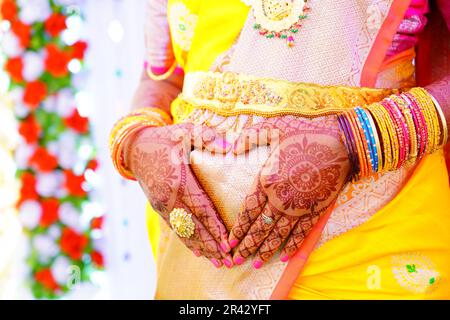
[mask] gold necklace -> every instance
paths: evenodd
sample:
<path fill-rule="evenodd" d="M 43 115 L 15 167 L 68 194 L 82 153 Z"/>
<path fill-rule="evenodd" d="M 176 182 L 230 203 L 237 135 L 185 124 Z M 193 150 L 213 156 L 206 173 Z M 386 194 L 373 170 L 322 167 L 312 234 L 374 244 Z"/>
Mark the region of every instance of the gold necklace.
<path fill-rule="evenodd" d="M 294 35 L 298 32 L 307 16 L 310 9 L 307 4 L 307 0 L 240 0 L 249 6 L 251 6 L 255 21 L 253 28 L 259 32 L 259 34 L 269 39 L 282 39 L 286 40 L 288 46 L 291 47 L 294 45 Z"/>

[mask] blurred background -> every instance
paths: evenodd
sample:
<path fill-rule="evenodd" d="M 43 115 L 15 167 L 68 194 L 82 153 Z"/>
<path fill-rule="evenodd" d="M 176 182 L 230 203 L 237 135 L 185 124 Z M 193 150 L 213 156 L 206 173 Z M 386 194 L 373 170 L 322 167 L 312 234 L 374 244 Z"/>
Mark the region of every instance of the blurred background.
<path fill-rule="evenodd" d="M 109 131 L 115 121 L 127 112 L 143 66 L 144 46 L 144 0 L 0 0 L 0 96 L 0 299 L 152 299 L 155 287 L 155 271 L 145 225 L 145 198 L 136 183 L 124 181 L 114 170 L 109 159 L 108 143 Z"/>

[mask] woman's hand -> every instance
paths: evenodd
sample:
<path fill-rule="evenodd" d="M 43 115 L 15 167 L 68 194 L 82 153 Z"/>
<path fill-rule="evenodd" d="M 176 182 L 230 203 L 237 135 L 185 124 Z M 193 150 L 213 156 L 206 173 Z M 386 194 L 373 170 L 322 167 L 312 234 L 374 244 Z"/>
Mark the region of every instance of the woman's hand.
<path fill-rule="evenodd" d="M 234 147 L 235 154 L 241 154 L 259 145 L 269 144 L 271 148 L 270 155 L 257 177 L 252 188 L 245 198 L 242 209 L 230 235 L 230 244 L 232 248 L 237 247 L 233 259 L 236 264 L 241 264 L 248 256 L 257 253 L 253 263 L 255 268 L 259 268 L 266 262 L 285 244 L 281 253 L 281 260 L 284 262 L 294 255 L 318 219 L 334 202 L 349 176 L 350 166 L 347 150 L 341 138 L 337 118 L 333 116 L 317 118 L 313 120 L 288 116 L 267 119 L 261 123 L 244 131 L 237 141 Z"/>
<path fill-rule="evenodd" d="M 211 201 L 192 172 L 189 163 L 189 156 L 192 146 L 203 148 L 213 151 L 224 146 L 223 141 L 214 130 L 204 126 L 196 127 L 191 124 L 179 124 L 170 126 L 147 128 L 140 132 L 128 143 L 125 161 L 140 184 L 152 206 L 170 226 L 169 219 L 169 213 L 175 208 L 182 208 L 191 213 L 195 226 L 194 234 L 188 238 L 180 238 L 188 248 L 192 250 L 195 255 L 208 257 L 217 268 L 224 264 L 228 267 L 232 267 L 232 260 L 229 253 L 230 249 L 228 243 L 228 232 Z"/>

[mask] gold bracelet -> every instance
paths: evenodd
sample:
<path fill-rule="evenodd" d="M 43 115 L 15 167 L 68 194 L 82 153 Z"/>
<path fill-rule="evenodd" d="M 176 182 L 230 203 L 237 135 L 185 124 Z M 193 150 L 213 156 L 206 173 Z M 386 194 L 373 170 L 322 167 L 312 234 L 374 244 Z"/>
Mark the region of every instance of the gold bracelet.
<path fill-rule="evenodd" d="M 383 166 L 382 171 L 387 171 L 392 170 L 393 166 L 396 165 L 394 151 L 394 143 L 391 138 L 391 134 L 390 133 L 392 129 L 388 128 L 389 124 L 386 120 L 385 116 L 383 112 L 384 107 L 378 103 L 373 103 L 375 104 L 368 105 L 367 108 L 371 113 L 374 118 L 375 123 L 379 128 L 379 132 L 382 138 L 383 160 L 384 165 Z"/>
<path fill-rule="evenodd" d="M 172 123 L 166 120 L 168 116 L 163 115 L 162 110 L 158 111 L 153 108 L 140 108 L 142 109 L 135 110 L 126 116 L 118 120 L 111 130 L 110 139 L 109 143 L 111 156 L 114 166 L 119 173 L 126 179 L 135 180 L 135 179 L 132 173 L 125 163 L 123 148 L 126 140 L 144 128 L 162 126 Z"/>
<path fill-rule="evenodd" d="M 176 60 L 174 60 L 174 61 L 170 68 L 164 73 L 160 75 L 157 75 L 152 72 L 151 67 L 149 64 L 146 69 L 147 73 L 147 74 L 152 80 L 159 81 L 165 80 L 169 78 L 174 72 L 178 64 Z"/>
<path fill-rule="evenodd" d="M 375 104 L 379 106 L 378 109 L 381 115 L 384 120 L 383 122 L 385 123 L 387 130 L 391 142 L 392 152 L 392 160 L 391 167 L 387 170 L 392 170 L 396 168 L 397 168 L 400 154 L 399 155 L 400 148 L 399 137 L 397 133 L 396 126 L 394 122 L 386 108 L 383 105 L 379 104 Z"/>
<path fill-rule="evenodd" d="M 441 122 L 442 129 L 443 133 L 443 138 L 441 143 L 440 146 L 445 146 L 448 141 L 448 128 L 446 119 L 442 109 L 440 105 L 433 95 L 428 92 L 427 92 L 429 95 L 434 104 L 435 108 L 436 108 L 440 118 Z"/>
<path fill-rule="evenodd" d="M 441 132 L 437 110 L 434 105 L 433 101 L 431 99 L 429 94 L 422 88 L 416 87 L 417 88 L 412 88 L 409 92 L 418 100 L 419 106 L 424 114 L 427 125 L 429 125 L 429 153 L 434 152 L 438 148 L 441 138 Z"/>

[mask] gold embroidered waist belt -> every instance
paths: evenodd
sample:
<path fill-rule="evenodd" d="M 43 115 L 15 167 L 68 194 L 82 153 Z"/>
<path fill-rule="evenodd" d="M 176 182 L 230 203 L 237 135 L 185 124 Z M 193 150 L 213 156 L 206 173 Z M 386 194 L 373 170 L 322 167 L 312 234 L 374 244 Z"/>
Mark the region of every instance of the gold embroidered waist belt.
<path fill-rule="evenodd" d="M 198 109 L 209 110 L 223 116 L 233 116 L 243 114 L 249 114 L 267 117 L 286 115 L 293 115 L 305 117 L 315 117 L 338 113 L 348 108 L 370 104 L 381 100 L 388 95 L 399 92 L 399 89 L 380 89 L 361 87 L 333 86 L 323 86 L 315 84 L 298 83 L 281 80 L 262 78 L 230 72 L 221 73 L 207 72 L 193 72 L 185 75 L 183 90 L 179 97 L 180 102 L 189 104 L 191 109 Z"/>

